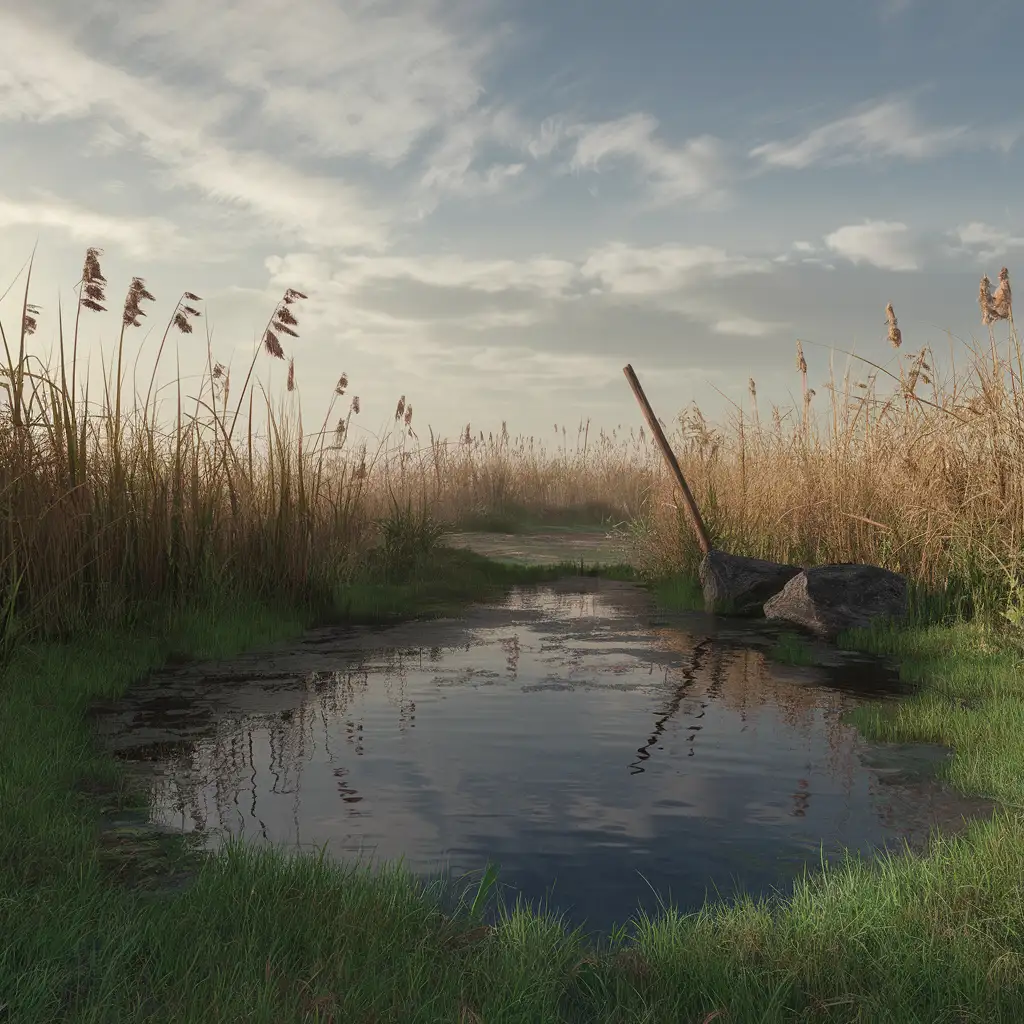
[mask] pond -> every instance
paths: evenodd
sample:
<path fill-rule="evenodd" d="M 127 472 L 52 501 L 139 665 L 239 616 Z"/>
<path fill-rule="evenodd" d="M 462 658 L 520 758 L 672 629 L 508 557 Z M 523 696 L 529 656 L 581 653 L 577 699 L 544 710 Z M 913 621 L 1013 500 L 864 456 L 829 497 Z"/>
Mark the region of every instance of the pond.
<path fill-rule="evenodd" d="M 868 855 L 885 847 L 925 849 L 931 828 L 962 829 L 966 819 L 991 814 L 992 804 L 962 796 L 934 775 L 951 753 L 943 748 L 868 744 L 842 716 L 861 700 L 897 699 L 906 692 L 891 665 L 832 649 L 827 668 L 775 664 L 766 656 L 779 635 L 768 623 L 656 612 L 646 591 L 633 584 L 581 577 L 513 591 L 503 604 L 469 609 L 463 619 L 408 623 L 386 628 L 323 628 L 292 644 L 218 663 L 178 664 L 133 687 L 123 699 L 94 708 L 96 726 L 105 742 L 139 771 L 150 791 L 152 824 L 195 832 L 212 849 L 232 834 L 253 842 L 308 849 L 324 845 L 337 858 L 398 859 L 425 877 L 479 872 L 495 861 L 507 905 L 520 896 L 559 912 L 597 937 L 661 901 L 696 911 L 707 898 L 785 893 L 795 878 L 850 849 Z"/>

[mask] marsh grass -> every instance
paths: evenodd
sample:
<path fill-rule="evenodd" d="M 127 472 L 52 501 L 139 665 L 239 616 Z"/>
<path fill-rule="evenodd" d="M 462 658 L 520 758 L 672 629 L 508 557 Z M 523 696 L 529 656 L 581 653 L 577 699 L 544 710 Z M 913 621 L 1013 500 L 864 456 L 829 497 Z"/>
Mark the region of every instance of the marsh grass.
<path fill-rule="evenodd" d="M 813 654 L 804 639 L 795 633 L 787 631 L 781 633 L 771 651 L 771 658 L 778 663 L 800 666 L 810 665 L 814 663 Z"/>

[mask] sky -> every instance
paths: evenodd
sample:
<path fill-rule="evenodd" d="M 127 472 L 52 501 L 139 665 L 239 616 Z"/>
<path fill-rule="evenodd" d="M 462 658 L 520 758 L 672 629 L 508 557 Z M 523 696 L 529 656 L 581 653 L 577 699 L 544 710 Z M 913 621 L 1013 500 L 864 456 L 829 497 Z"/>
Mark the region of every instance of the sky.
<path fill-rule="evenodd" d="M 318 424 L 341 372 L 360 399 L 359 430 L 376 434 L 391 421 L 399 394 L 412 404 L 417 432 L 455 436 L 465 427 L 549 437 L 555 424 L 639 427 L 642 419 L 621 369 L 629 361 L 665 421 L 694 400 L 713 419 L 746 401 L 751 376 L 763 404 L 800 395 L 794 344 L 802 339 L 812 386 L 822 395 L 831 349 L 841 376 L 849 351 L 894 367 L 883 312 L 893 302 L 907 350 L 983 335 L 976 300 L 979 279 L 1024 256 L 1024 122 L 1019 40 L 1024 38 L 1024 7 L 1010 0 L 719 0 L 715 3 L 591 0 L 134 0 L 0 0 L 0 296 L 0 319 L 10 334 L 20 315 L 25 264 L 36 245 L 30 300 L 41 308 L 34 346 L 44 355 L 56 344 L 58 299 L 68 323 L 86 246 L 102 248 L 109 312 L 84 316 L 80 343 L 97 368 L 116 346 L 123 295 L 136 274 L 156 297 L 128 340 L 143 393 L 160 335 L 184 290 L 202 296 L 203 323 L 177 344 L 182 377 L 193 388 L 207 356 L 230 366 L 236 389 L 275 305 L 288 287 L 309 296 L 294 306 L 299 337 L 280 338 L 295 367 L 296 395 L 284 396 L 285 364 L 261 355 L 255 372 L 278 401 L 300 401 L 306 426 Z"/>

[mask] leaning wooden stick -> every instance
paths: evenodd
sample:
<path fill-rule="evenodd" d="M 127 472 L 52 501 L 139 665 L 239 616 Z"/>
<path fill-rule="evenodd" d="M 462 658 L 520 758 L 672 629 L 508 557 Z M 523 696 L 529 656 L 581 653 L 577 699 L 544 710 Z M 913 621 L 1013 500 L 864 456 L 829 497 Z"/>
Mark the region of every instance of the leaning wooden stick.
<path fill-rule="evenodd" d="M 682 473 L 680 466 L 631 366 L 627 363 L 623 371 L 643 412 L 652 432 L 660 447 L 664 457 L 680 488 L 698 542 L 705 556 L 711 551 L 711 543 L 708 533 L 690 489 Z"/>

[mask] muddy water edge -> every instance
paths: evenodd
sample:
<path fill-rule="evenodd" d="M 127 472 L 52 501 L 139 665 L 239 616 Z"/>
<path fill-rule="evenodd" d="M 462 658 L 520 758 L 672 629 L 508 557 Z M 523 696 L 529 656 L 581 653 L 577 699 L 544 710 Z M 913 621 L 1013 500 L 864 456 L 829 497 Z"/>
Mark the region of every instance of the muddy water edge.
<path fill-rule="evenodd" d="M 402 860 L 419 875 L 457 877 L 497 861 L 507 903 L 520 897 L 555 910 L 599 939 L 641 909 L 656 915 L 661 900 L 694 911 L 708 898 L 783 893 L 806 870 L 851 853 L 869 856 L 883 848 L 925 850 L 932 829 L 954 832 L 995 809 L 989 801 L 965 797 L 940 779 L 950 751 L 933 746 L 868 743 L 842 718 L 864 700 L 898 700 L 908 693 L 892 664 L 819 646 L 809 666 L 778 665 L 769 658 L 781 635 L 770 625 L 659 610 L 636 584 L 581 577 L 514 591 L 504 603 L 470 608 L 462 618 L 377 627 L 311 630 L 300 641 L 230 660 L 169 666 L 91 713 L 97 731 L 147 789 L 151 806 L 144 817 L 112 819 L 110 829 L 184 831 L 212 850 L 231 837 L 294 849 L 325 848 L 340 859 Z M 494 557 L 524 561 L 623 561 L 614 539 L 578 532 L 537 536 L 462 535 L 455 543 Z"/>

